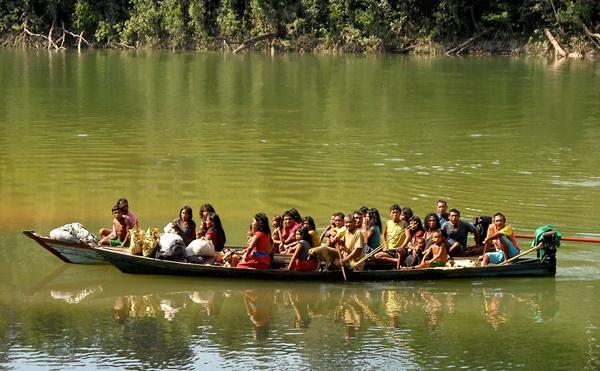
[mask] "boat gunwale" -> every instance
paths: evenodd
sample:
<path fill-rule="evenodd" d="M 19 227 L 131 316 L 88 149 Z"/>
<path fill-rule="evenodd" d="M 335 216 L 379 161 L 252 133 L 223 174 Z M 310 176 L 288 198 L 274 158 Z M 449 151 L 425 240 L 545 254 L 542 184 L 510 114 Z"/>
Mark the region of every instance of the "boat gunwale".
<path fill-rule="evenodd" d="M 100 247 L 98 251 L 103 257 L 123 273 L 136 274 L 219 277 L 230 278 L 269 279 L 302 280 L 313 281 L 344 281 L 341 271 L 315 271 L 305 272 L 276 269 L 248 269 L 156 259 L 155 258 L 132 255 L 126 252 L 108 248 Z M 556 261 L 550 262 L 542 262 L 534 258 L 525 258 L 508 265 L 491 265 L 483 267 L 442 267 L 400 270 L 390 269 L 376 269 L 346 272 L 348 281 L 365 281 L 435 279 L 470 278 L 530 276 L 543 277 L 553 277 L 556 273 Z"/>

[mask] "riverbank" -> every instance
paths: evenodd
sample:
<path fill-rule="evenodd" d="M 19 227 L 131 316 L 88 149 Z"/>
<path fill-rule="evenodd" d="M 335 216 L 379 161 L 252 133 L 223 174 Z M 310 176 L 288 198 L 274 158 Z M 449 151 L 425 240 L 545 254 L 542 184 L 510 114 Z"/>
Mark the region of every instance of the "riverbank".
<path fill-rule="evenodd" d="M 257 1 L 239 1 L 137 0 L 133 2 L 70 0 L 54 3 L 33 0 L 23 4 L 0 5 L 0 46 L 16 48 L 67 49 L 76 48 L 149 50 L 162 49 L 175 51 L 196 50 L 219 50 L 237 53 L 247 50 L 266 50 L 307 53 L 399 53 L 437 55 L 477 54 L 556 55 L 560 57 L 593 58 L 600 53 L 600 3 L 587 0 L 532 0 L 517 3 L 504 0 L 492 2 L 458 1 L 397 1 L 366 2 L 349 0 Z"/>
<path fill-rule="evenodd" d="M 600 49 L 596 49 L 593 44 L 580 39 L 576 39 L 564 44 L 559 44 L 564 54 L 559 53 L 549 40 L 518 39 L 502 40 L 480 38 L 476 40 L 464 39 L 433 41 L 428 39 L 402 40 L 392 43 L 385 43 L 377 39 L 346 40 L 332 40 L 304 37 L 296 39 L 289 39 L 274 37 L 267 37 L 255 42 L 251 39 L 239 41 L 228 41 L 224 39 L 210 39 L 192 47 L 173 49 L 169 50 L 194 51 L 216 51 L 237 53 L 247 51 L 265 51 L 291 53 L 342 54 L 383 54 L 387 53 L 417 55 L 503 55 L 526 56 L 553 56 L 575 58 L 596 59 L 600 54 Z M 46 49 L 53 50 L 76 49 L 158 50 L 167 48 L 155 45 L 141 45 L 131 46 L 124 44 L 98 45 L 83 45 L 63 44 L 59 45 L 54 42 L 50 42 L 47 36 L 37 35 L 26 37 L 22 35 L 8 37 L 0 40 L 0 45 L 5 48 Z"/>

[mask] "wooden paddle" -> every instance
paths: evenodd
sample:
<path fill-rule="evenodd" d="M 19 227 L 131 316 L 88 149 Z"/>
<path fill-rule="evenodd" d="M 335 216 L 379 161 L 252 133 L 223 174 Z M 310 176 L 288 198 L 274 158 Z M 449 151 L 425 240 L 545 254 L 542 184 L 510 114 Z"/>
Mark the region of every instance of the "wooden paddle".
<path fill-rule="evenodd" d="M 577 237 L 561 236 L 561 241 L 579 242 L 586 243 L 600 243 L 600 238 L 582 237 Z M 516 239 L 517 238 L 524 239 L 533 239 L 535 235 L 527 234 L 515 234 Z"/>
<path fill-rule="evenodd" d="M 365 261 L 377 253 L 382 250 L 387 246 L 387 242 L 384 242 L 380 244 L 380 245 L 373 249 L 366 255 L 359 260 L 355 262 L 350 263 L 353 267 Z M 404 233 L 405 229 L 407 228 L 411 229 L 415 227 L 416 227 L 416 223 L 417 222 L 413 221 L 405 228 L 402 228 L 395 233 L 390 239 L 393 239 L 397 235 Z"/>
<path fill-rule="evenodd" d="M 543 245 L 543 244 L 541 241 L 538 245 L 509 259 L 507 260 L 498 265 L 504 265 L 512 262 L 523 256 L 535 251 L 539 250 Z"/>

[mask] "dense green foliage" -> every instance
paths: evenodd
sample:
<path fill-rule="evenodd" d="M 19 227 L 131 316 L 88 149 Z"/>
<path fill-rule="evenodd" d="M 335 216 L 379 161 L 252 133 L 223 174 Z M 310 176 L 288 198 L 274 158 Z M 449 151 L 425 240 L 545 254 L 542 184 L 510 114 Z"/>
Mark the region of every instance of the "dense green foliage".
<path fill-rule="evenodd" d="M 54 39 L 60 38 L 63 28 L 78 34 L 82 32 L 89 42 L 98 47 L 111 47 L 126 45 L 135 47 L 186 48 L 197 49 L 218 47 L 265 33 L 277 33 L 277 46 L 284 49 L 309 49 L 322 48 L 354 51 L 377 50 L 399 50 L 417 45 L 453 44 L 488 30 L 485 40 L 508 44 L 515 40 L 532 44 L 545 39 L 542 30 L 548 27 L 561 42 L 569 46 L 587 43 L 594 46 L 594 38 L 584 33 L 582 24 L 597 34 L 600 21 L 600 0 L 496 0 L 486 1 L 464 0 L 258 0 L 5 0 L 0 3 L 0 37 L 6 45 L 20 45 L 45 44 L 43 38 L 24 37 L 24 28 L 33 33 L 47 35 L 52 28 Z M 73 46 L 77 39 L 65 37 L 66 46 Z"/>

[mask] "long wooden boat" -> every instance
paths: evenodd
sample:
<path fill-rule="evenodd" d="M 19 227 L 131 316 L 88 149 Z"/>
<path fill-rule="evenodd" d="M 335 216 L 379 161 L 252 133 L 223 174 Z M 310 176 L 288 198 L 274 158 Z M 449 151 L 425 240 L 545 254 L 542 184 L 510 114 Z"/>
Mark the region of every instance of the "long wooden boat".
<path fill-rule="evenodd" d="M 77 243 L 67 242 L 42 236 L 31 230 L 24 230 L 22 233 L 36 242 L 45 249 L 66 263 L 81 264 L 110 264 L 103 256 L 99 254 L 97 250 L 100 246 L 81 243 Z M 228 245 L 225 247 L 232 249 L 242 249 L 242 246 L 234 245 Z"/>
<path fill-rule="evenodd" d="M 83 243 L 75 243 L 62 241 L 42 236 L 30 230 L 25 230 L 21 232 L 26 236 L 32 239 L 45 249 L 66 263 L 83 264 L 109 264 L 98 252 L 95 246 Z"/>
<path fill-rule="evenodd" d="M 131 255 L 127 253 L 106 248 L 99 248 L 98 253 L 124 273 L 139 274 L 150 274 L 230 278 L 282 280 L 298 281 L 302 280 L 313 281 L 343 281 L 344 277 L 340 271 L 322 271 L 302 272 L 281 270 L 286 262 L 274 260 L 274 269 L 245 269 L 174 261 L 170 261 Z M 426 279 L 504 277 L 553 277 L 556 273 L 556 260 L 554 255 L 547 255 L 542 262 L 536 258 L 522 258 L 510 264 L 493 266 L 477 267 L 446 267 L 406 270 L 384 269 L 366 269 L 362 271 L 346 271 L 346 281 L 392 281 Z"/>

